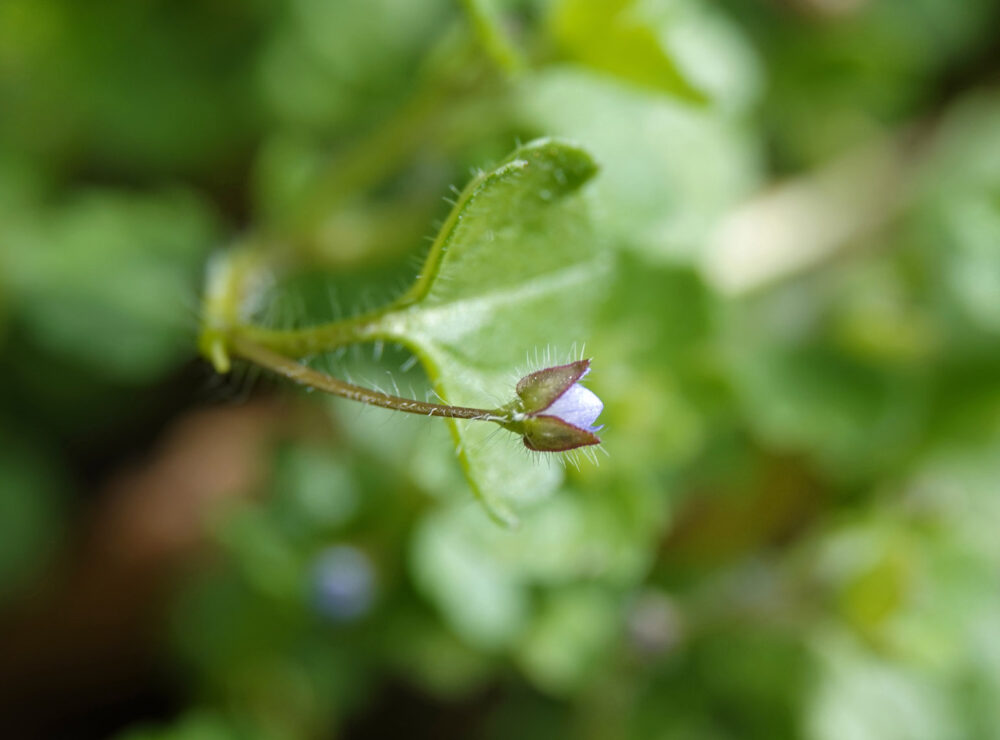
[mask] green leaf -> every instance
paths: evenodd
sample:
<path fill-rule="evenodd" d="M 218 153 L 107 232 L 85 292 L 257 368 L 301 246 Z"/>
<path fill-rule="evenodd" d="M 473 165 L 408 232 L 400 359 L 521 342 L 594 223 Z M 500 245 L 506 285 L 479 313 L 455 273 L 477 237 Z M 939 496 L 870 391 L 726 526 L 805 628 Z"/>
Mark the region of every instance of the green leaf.
<path fill-rule="evenodd" d="M 651 92 L 664 93 L 677 100 L 731 110 L 744 110 L 759 94 L 762 76 L 757 58 L 736 27 L 713 4 L 686 0 L 560 0 L 550 18 L 551 33 L 564 53 L 574 61 L 646 88 Z"/>
<path fill-rule="evenodd" d="M 618 605 L 613 593 L 591 584 L 562 589 L 548 594 L 537 618 L 523 638 L 517 652 L 518 661 L 522 668 L 538 684 L 550 692 L 567 694 L 580 689 L 582 685 L 600 673 L 600 657 L 610 647 L 618 625 Z"/>
<path fill-rule="evenodd" d="M 555 67 L 525 79 L 516 90 L 519 121 L 530 131 L 550 133 L 570 138 L 588 149 L 602 163 L 602 175 L 593 187 L 595 222 L 620 245 L 666 262 L 686 262 L 694 257 L 723 214 L 757 187 L 759 168 L 757 144 L 740 126 L 711 110 L 690 106 L 657 92 L 624 85 L 577 67 Z"/>
<path fill-rule="evenodd" d="M 954 108 L 944 120 L 938 137 L 914 177 L 916 199 L 905 215 L 907 250 L 919 249 L 928 271 L 940 276 L 939 300 L 948 302 L 939 313 L 953 321 L 949 339 L 954 343 L 963 331 L 958 322 L 995 335 L 1000 333 L 1000 262 L 997 258 L 997 245 L 1000 241 L 1000 145 L 995 134 L 1000 121 L 1000 96 L 993 93 L 970 96 Z"/>
<path fill-rule="evenodd" d="M 604 485 L 598 493 L 567 486 L 536 506 L 516 531 L 501 529 L 459 501 L 440 506 L 422 518 L 412 537 L 410 560 L 417 588 L 433 603 L 449 625 L 469 643 L 490 649 L 513 646 L 536 618 L 537 603 L 530 597 L 550 588 L 580 581 L 631 586 L 645 571 L 645 557 L 638 552 L 648 540 L 637 528 L 624 525 L 624 495 Z M 567 643 L 575 637 L 567 634 Z"/>
<path fill-rule="evenodd" d="M 918 373 L 903 374 L 863 356 L 853 356 L 837 346 L 818 321 L 830 307 L 817 281 L 785 285 L 766 294 L 719 305 L 720 343 L 731 381 L 749 425 L 758 436 L 776 449 L 807 450 L 826 466 L 831 477 L 864 474 L 907 452 L 919 432 L 928 402 L 924 383 Z"/>
<path fill-rule="evenodd" d="M 441 611 L 455 631 L 471 644 L 492 650 L 511 643 L 523 628 L 528 618 L 530 601 L 525 586 L 511 569 L 480 541 L 471 536 L 473 527 L 461 527 L 462 510 L 450 515 L 446 509 L 424 519 L 415 534 L 410 557 L 415 581 L 418 587 Z"/>
<path fill-rule="evenodd" d="M 421 359 L 437 391 L 449 404 L 494 408 L 512 398 L 518 372 L 528 357 L 553 348 L 560 352 L 585 341 L 588 320 L 600 297 L 610 267 L 589 229 L 583 202 L 573 195 L 597 170 L 588 153 L 567 143 L 546 139 L 522 146 L 495 170 L 478 175 L 462 194 L 433 245 L 418 281 L 393 309 L 378 320 L 378 328 L 387 337 L 406 343 Z M 559 484 L 562 469 L 549 460 L 533 461 L 518 439 L 496 430 L 490 423 L 449 420 L 463 466 L 474 490 L 494 518 L 512 524 L 514 504 L 540 498 Z"/>
<path fill-rule="evenodd" d="M 95 190 L 81 192 L 60 207 L 21 208 L 0 212 L 0 271 L 10 293 L 10 311 L 22 321 L 31 340 L 55 357 L 64 358 L 115 381 L 135 383 L 153 380 L 187 356 L 192 327 L 191 314 L 205 254 L 215 238 L 215 223 L 201 200 L 180 191 L 151 195 L 131 195 Z"/>
<path fill-rule="evenodd" d="M 643 85 L 663 90 L 692 101 L 705 102 L 704 94 L 688 81 L 664 47 L 654 27 L 643 18 L 636 0 L 563 0 L 557 6 L 551 20 L 552 34 L 567 53 L 586 64 Z"/>

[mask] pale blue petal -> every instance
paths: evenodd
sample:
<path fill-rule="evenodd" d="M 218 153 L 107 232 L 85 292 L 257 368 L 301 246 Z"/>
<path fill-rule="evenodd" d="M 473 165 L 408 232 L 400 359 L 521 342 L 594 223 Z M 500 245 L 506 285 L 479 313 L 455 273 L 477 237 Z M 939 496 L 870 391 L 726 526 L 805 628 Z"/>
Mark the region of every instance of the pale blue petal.
<path fill-rule="evenodd" d="M 544 414 L 556 417 L 575 427 L 589 431 L 594 431 L 593 425 L 603 409 L 603 403 L 596 394 L 576 382 L 544 411 Z"/>

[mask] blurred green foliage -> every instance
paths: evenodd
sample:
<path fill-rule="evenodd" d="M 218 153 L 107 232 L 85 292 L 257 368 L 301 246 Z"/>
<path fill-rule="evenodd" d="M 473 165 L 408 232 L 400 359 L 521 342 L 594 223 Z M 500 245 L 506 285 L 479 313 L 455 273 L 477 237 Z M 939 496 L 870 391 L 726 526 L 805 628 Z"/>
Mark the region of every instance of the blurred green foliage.
<path fill-rule="evenodd" d="M 443 196 L 501 163 L 519 142 L 552 135 L 576 142 L 600 170 L 558 214 L 495 207 L 468 221 L 469 244 L 498 224 L 509 229 L 495 266 L 450 272 L 439 303 L 490 273 L 506 285 L 597 253 L 601 269 L 545 324 L 526 303 L 488 317 L 450 316 L 407 344 L 495 382 L 502 402 L 525 355 L 584 342 L 596 369 L 587 381 L 605 402 L 604 460 L 563 468 L 523 457 L 491 483 L 517 504 L 518 529 L 501 528 L 476 505 L 445 423 L 308 396 L 322 423 L 269 430 L 257 484 L 199 514 L 220 555 L 187 568 L 169 603 L 163 661 L 173 671 L 176 717 L 123 717 L 128 740 L 356 737 L 433 732 L 394 706 L 400 692 L 436 709 L 439 736 L 501 738 L 985 738 L 1000 735 L 1000 594 L 996 587 L 1000 558 L 1000 117 L 995 0 L 726 0 L 337 1 L 0 0 L 0 604 L 13 608 L 38 590 L 106 479 L 204 394 L 194 377 L 199 296 L 210 253 L 233 245 L 265 253 L 274 272 L 253 306 L 256 321 L 275 328 L 303 327 L 384 305 L 411 284 L 426 240 L 451 211 Z M 310 359 L 319 368 L 422 398 L 435 383 L 402 347 L 378 345 Z M 861 152 L 862 168 L 847 168 L 847 192 L 879 191 L 871 212 L 826 196 L 816 176 Z M 563 480 L 549 494 L 532 495 L 513 475 Z M 742 208 L 738 240 L 723 227 Z M 474 453 L 508 440 L 474 441 Z"/>

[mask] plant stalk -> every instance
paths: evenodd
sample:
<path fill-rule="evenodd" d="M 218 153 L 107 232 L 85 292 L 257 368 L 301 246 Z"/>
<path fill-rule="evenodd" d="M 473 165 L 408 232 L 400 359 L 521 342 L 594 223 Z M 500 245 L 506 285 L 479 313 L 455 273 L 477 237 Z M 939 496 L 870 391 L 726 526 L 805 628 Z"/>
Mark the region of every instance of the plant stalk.
<path fill-rule="evenodd" d="M 317 371 L 271 350 L 244 337 L 234 336 L 228 346 L 232 354 L 239 356 L 303 386 L 314 388 L 344 398 L 384 408 L 421 415 L 461 419 L 490 421 L 502 423 L 510 420 L 496 411 L 418 401 L 390 395 L 352 384 Z"/>

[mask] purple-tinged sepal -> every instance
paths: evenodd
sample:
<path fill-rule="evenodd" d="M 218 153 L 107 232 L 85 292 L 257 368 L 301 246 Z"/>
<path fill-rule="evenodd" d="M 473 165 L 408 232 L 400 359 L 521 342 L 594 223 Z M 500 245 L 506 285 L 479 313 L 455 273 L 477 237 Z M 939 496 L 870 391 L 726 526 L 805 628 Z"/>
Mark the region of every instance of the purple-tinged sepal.
<path fill-rule="evenodd" d="M 526 413 L 539 412 L 547 408 L 590 371 L 590 359 L 585 359 L 571 363 L 543 369 L 532 373 L 522 378 L 516 386 L 516 391 L 522 402 Z"/>
<path fill-rule="evenodd" d="M 542 415 L 526 419 L 524 423 L 523 443 L 530 450 L 550 452 L 566 451 L 584 446 L 599 444 L 601 440 L 591 431 L 577 427 L 556 416 Z"/>

